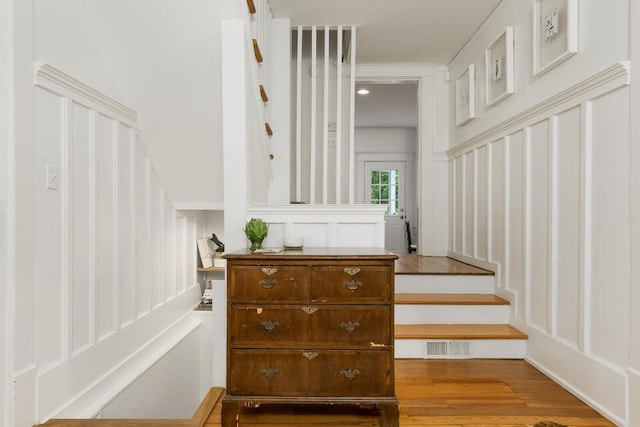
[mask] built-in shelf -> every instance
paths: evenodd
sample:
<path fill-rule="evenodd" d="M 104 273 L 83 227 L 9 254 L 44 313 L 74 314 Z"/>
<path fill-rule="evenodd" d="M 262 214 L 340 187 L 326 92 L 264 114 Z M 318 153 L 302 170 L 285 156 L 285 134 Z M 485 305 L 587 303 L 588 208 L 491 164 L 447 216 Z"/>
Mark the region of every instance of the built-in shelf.
<path fill-rule="evenodd" d="M 226 268 L 222 267 L 214 267 L 208 268 L 198 267 L 197 270 L 199 272 L 224 272 Z"/>

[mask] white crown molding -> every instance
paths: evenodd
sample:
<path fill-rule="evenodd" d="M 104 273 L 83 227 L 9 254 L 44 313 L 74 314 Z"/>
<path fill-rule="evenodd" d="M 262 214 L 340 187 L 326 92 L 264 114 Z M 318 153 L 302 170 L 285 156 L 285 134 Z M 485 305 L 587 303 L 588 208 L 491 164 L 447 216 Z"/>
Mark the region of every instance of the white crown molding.
<path fill-rule="evenodd" d="M 69 96 L 74 95 L 74 100 L 78 95 L 98 111 L 104 112 L 108 112 L 110 116 L 114 116 L 133 127 L 137 127 L 137 112 L 104 94 L 94 89 L 51 65 L 37 62 L 34 63 L 35 75 L 35 84 L 43 88 L 63 96 Z"/>
<path fill-rule="evenodd" d="M 464 153 L 484 145 L 489 141 L 495 140 L 509 133 L 511 130 L 525 126 L 530 122 L 535 122 L 541 115 L 553 113 L 567 108 L 568 104 L 575 104 L 587 95 L 590 100 L 630 84 L 630 62 L 619 62 L 608 67 L 602 71 L 543 101 L 476 135 L 464 142 L 448 150 L 447 154 L 448 158 L 452 159 Z"/>

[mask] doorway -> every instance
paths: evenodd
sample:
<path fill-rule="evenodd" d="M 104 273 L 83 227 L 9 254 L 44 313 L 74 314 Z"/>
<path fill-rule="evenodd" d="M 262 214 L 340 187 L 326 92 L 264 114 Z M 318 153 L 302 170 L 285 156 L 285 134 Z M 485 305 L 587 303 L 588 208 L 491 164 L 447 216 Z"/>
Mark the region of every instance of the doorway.
<path fill-rule="evenodd" d="M 387 204 L 387 210 L 385 214 L 385 248 L 395 253 L 405 253 L 407 246 L 405 228 L 406 169 L 406 161 L 366 161 L 364 165 L 365 173 L 365 204 Z"/>
<path fill-rule="evenodd" d="M 355 111 L 355 152 L 357 167 L 357 194 L 359 203 L 372 204 L 387 204 L 388 208 L 385 217 L 385 248 L 395 253 L 408 253 L 408 240 L 407 230 L 414 231 L 411 236 L 411 241 L 416 242 L 417 206 L 417 166 L 416 162 L 418 147 L 419 123 L 418 116 L 418 81 L 395 81 L 393 82 L 357 82 L 356 92 L 362 91 L 365 95 L 356 94 Z"/>

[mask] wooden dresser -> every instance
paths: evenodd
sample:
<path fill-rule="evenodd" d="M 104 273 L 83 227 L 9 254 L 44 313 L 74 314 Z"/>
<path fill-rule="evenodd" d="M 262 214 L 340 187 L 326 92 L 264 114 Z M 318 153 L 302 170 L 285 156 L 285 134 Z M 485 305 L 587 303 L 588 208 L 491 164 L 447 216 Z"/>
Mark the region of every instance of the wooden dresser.
<path fill-rule="evenodd" d="M 297 251 L 287 251 L 275 254 L 255 254 L 245 251 L 226 255 L 228 296 L 227 315 L 227 392 L 222 404 L 222 427 L 236 427 L 239 414 L 274 405 L 313 405 L 325 412 L 347 408 L 359 408 L 380 413 L 382 426 L 398 426 L 398 404 L 394 390 L 393 312 L 395 255 L 376 248 L 310 248 Z"/>

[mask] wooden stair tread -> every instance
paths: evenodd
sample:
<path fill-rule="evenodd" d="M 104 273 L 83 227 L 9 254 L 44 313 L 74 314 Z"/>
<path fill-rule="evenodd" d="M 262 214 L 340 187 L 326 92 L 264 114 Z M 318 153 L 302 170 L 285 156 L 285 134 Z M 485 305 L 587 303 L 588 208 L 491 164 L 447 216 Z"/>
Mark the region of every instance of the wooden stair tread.
<path fill-rule="evenodd" d="M 418 325 L 395 325 L 395 338 L 398 339 L 527 339 L 528 336 L 509 325 L 505 324 L 422 324 Z"/>
<path fill-rule="evenodd" d="M 435 293 L 431 294 L 409 293 L 397 293 L 395 296 L 395 304 L 430 305 L 507 305 L 511 304 L 507 300 L 492 294 L 441 294 Z"/>
<path fill-rule="evenodd" d="M 421 256 L 413 254 L 401 254 L 395 262 L 395 274 L 424 275 L 486 275 L 493 276 L 494 272 L 460 262 L 451 258 L 445 257 Z"/>

